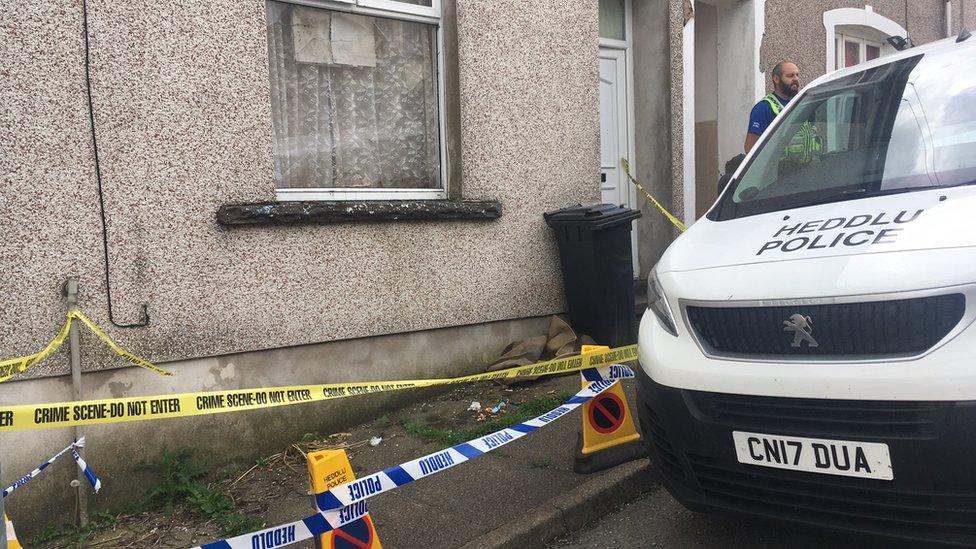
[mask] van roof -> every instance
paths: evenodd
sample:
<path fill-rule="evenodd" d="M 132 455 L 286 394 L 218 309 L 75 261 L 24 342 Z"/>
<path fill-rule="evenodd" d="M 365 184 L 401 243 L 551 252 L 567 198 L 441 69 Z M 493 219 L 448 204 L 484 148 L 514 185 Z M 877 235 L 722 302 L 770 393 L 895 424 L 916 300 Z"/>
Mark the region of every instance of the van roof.
<path fill-rule="evenodd" d="M 807 87 L 809 88 L 875 67 L 891 63 L 903 59 L 921 54 L 941 54 L 965 56 L 976 55 L 976 36 L 962 42 L 956 42 L 957 36 L 953 36 L 941 40 L 910 48 L 867 62 L 859 64 L 853 67 L 837 70 L 814 79 Z"/>

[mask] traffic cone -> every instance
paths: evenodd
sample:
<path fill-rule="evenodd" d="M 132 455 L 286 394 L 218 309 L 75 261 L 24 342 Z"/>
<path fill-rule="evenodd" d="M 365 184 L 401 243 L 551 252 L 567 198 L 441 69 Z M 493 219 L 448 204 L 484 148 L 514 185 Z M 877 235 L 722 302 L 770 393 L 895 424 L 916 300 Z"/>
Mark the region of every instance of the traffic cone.
<path fill-rule="evenodd" d="M 640 436 L 637 430 L 621 384 L 618 380 L 607 390 L 583 405 L 582 424 L 579 447 L 574 466 L 574 471 L 583 474 L 604 470 L 647 455 Z M 582 345 L 582 352 L 585 361 L 587 353 L 609 350 L 608 346 Z M 581 384 L 585 389 L 591 382 L 581 371 Z"/>
<path fill-rule="evenodd" d="M 352 481 L 356 478 L 345 451 L 338 449 L 311 452 L 307 454 L 307 462 L 314 504 L 314 494 L 319 494 L 341 484 Z M 382 549 L 374 524 L 368 513 L 361 518 L 340 528 L 316 537 L 315 543 L 316 549 Z"/>
<path fill-rule="evenodd" d="M 7 549 L 22 549 L 21 545 L 18 541 L 13 524 L 4 513 L 4 520 L 6 532 L 7 542 Z"/>

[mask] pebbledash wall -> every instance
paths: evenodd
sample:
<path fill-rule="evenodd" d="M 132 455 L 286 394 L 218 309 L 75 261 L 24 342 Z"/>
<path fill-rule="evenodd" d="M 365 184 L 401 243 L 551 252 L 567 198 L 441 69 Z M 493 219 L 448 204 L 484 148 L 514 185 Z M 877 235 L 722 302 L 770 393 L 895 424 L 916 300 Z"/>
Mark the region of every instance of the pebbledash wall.
<path fill-rule="evenodd" d="M 545 330 L 545 316 L 565 310 L 554 240 L 541 213 L 566 205 L 598 201 L 597 3 L 457 0 L 463 198 L 498 200 L 502 217 L 487 221 L 434 221 L 221 228 L 214 217 L 222 204 L 274 200 L 271 118 L 264 0 L 90 0 L 91 79 L 103 182 L 114 311 L 118 323 L 139 321 L 141 304 L 146 303 L 152 320 L 146 328 L 118 329 L 109 324 L 103 268 L 102 231 L 86 98 L 81 0 L 16 0 L 0 5 L 2 57 L 0 161 L 3 165 L 0 195 L 0 295 L 0 359 L 35 352 L 54 336 L 66 313 L 59 287 L 69 275 L 80 278 L 80 307 L 126 346 L 177 373 L 168 379 L 123 364 L 87 335 L 81 337 L 85 395 L 90 398 L 290 384 L 450 375 L 475 371 L 496 356 L 509 341 Z M 103 477 L 105 489 L 91 500 L 96 508 L 119 504 L 146 484 L 132 468 L 138 460 L 157 457 L 160 447 L 195 446 L 216 465 L 276 449 L 306 432 L 324 432 L 362 419 L 399 397 L 391 395 L 267 411 L 87 429 L 89 462 Z M 67 482 L 76 473 L 67 461 L 7 500 L 25 536 L 44 526 L 37 521 L 74 508 Z M 13 381 L 0 384 L 0 402 L 8 404 L 71 400 L 65 352 Z M 34 467 L 68 442 L 74 433 L 64 429 L 0 435 L 4 484 Z"/>

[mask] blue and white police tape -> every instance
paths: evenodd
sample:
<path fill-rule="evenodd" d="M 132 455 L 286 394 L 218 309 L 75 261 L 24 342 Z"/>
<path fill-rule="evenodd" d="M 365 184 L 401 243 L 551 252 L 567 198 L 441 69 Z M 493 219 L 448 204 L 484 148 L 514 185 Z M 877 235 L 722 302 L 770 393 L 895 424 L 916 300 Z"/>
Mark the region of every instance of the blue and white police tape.
<path fill-rule="evenodd" d="M 2 492 L 2 497 L 5 498 L 13 491 L 23 486 L 35 478 L 49 466 L 66 453 L 71 452 L 77 464 L 83 471 L 86 477 L 92 485 L 96 492 L 101 488 L 101 482 L 77 451 L 77 448 L 83 448 L 85 445 L 85 436 L 81 438 L 60 451 L 44 463 L 40 465 L 32 471 L 23 476 Z"/>
<path fill-rule="evenodd" d="M 92 486 L 96 493 L 101 489 L 101 482 L 75 448 L 73 447 L 71 451 L 76 462 L 79 467 L 83 472 L 85 476 Z"/>
<path fill-rule="evenodd" d="M 567 414 L 611 387 L 619 379 L 635 377 L 629 366 L 612 365 L 586 371 L 585 379 L 596 379 L 560 406 L 533 419 L 387 469 L 335 487 L 316 496 L 316 504 L 320 512 L 301 520 L 206 544 L 194 549 L 274 549 L 323 534 L 362 518 L 367 512 L 366 499 L 440 472 L 480 456 L 526 435 Z"/>

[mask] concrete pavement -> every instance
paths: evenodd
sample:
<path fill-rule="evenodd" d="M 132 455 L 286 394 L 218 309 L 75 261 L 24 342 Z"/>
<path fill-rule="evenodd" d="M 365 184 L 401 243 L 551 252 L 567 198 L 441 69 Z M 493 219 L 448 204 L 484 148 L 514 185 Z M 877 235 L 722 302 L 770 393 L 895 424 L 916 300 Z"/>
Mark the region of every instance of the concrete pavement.
<path fill-rule="evenodd" d="M 825 547 L 840 549 L 898 547 L 894 543 L 840 533 L 827 532 L 770 520 L 724 517 L 692 512 L 684 508 L 659 486 L 639 499 L 618 509 L 585 528 L 551 543 L 549 549 L 584 549 L 609 547 L 634 548 L 658 547 L 672 549 L 718 547 L 725 549 L 755 549 L 789 547 L 793 549 L 819 549 Z"/>
<path fill-rule="evenodd" d="M 656 487 L 648 461 L 642 460 L 590 475 L 579 475 L 573 472 L 577 436 L 581 423 L 580 410 L 479 459 L 369 500 L 384 546 L 437 548 L 540 547 L 550 540 L 575 530 Z M 561 390 L 576 391 L 580 384 L 577 376 L 542 381 L 542 388 L 557 387 Z M 366 456 L 359 454 L 353 461 L 357 471 L 369 471 L 380 466 L 369 467 Z M 625 382 L 625 388 L 633 402 L 633 382 Z M 411 457 L 421 454 L 426 448 L 417 448 Z M 382 466 L 389 466 L 391 456 L 387 456 Z"/>

